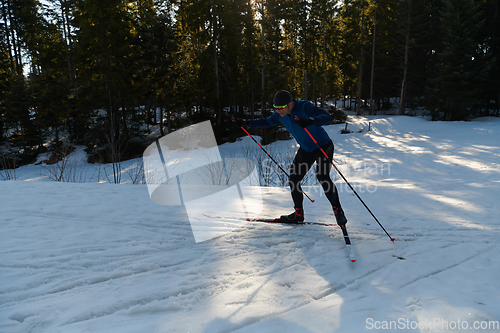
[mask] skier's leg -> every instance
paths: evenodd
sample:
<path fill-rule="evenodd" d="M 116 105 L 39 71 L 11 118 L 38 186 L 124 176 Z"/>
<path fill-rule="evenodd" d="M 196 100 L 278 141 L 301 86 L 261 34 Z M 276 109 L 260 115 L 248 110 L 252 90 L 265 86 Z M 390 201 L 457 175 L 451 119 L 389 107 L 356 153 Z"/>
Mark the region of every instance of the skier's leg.
<path fill-rule="evenodd" d="M 325 152 L 328 156 L 328 160 L 321 151 L 316 160 L 317 164 L 316 175 L 318 180 L 323 188 L 325 194 L 332 206 L 333 211 L 338 223 L 344 226 L 347 221 L 340 203 L 339 197 L 337 189 L 335 185 L 331 179 L 330 174 L 331 169 L 334 150 L 334 146 L 331 141 L 322 147 Z"/>
<path fill-rule="evenodd" d="M 294 207 L 299 209 L 303 209 L 303 194 L 301 186 L 301 182 L 304 177 L 312 166 L 314 162 L 314 155 L 305 151 L 300 147 L 290 167 L 289 187 L 290 185 L 292 199 L 294 203 Z"/>
<path fill-rule="evenodd" d="M 301 182 L 305 175 L 312 166 L 315 159 L 313 154 L 309 153 L 299 147 L 299 149 L 290 167 L 289 178 L 289 187 L 290 185 L 292 199 L 294 203 L 294 212 L 288 215 L 284 215 L 280 217 L 280 220 L 287 222 L 304 222 L 303 198 L 303 194 L 301 186 Z"/>

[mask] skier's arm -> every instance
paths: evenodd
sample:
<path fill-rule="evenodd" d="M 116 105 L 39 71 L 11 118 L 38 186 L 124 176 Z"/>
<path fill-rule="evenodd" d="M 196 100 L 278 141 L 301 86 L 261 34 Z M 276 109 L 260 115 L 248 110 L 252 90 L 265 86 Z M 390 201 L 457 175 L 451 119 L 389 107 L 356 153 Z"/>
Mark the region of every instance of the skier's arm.
<path fill-rule="evenodd" d="M 248 126 L 252 128 L 266 128 L 275 126 L 280 123 L 279 119 L 280 115 L 276 112 L 274 112 L 270 117 L 264 118 L 254 119 L 250 119 L 249 122 Z"/>
<path fill-rule="evenodd" d="M 330 125 L 333 121 L 333 119 L 331 115 L 327 112 L 321 108 L 311 103 L 307 103 L 304 107 L 304 109 L 307 115 L 315 120 L 314 125 L 317 126 Z"/>

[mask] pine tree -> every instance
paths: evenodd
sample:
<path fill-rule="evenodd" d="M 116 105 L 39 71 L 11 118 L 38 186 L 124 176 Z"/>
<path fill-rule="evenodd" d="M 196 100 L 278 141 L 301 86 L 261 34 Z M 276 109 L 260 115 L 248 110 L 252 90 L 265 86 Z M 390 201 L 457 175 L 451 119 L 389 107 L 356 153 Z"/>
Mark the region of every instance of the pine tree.
<path fill-rule="evenodd" d="M 4 109 L 6 122 L 16 133 L 13 137 L 13 142 L 23 147 L 25 152 L 29 152 L 33 147 L 42 143 L 42 137 L 39 111 L 33 100 L 33 90 L 24 74 L 26 58 L 30 61 L 29 67 L 32 72 L 40 69 L 36 64 L 41 55 L 43 47 L 44 29 L 44 22 L 38 11 L 38 3 L 34 0 L 14 0 L 10 1 L 2 1 L 1 6 L 3 25 L 3 35 L 6 39 L 6 46 L 11 65 L 12 75 L 8 81 L 7 90 L 4 94 Z"/>
<path fill-rule="evenodd" d="M 11 69 L 10 57 L 9 56 L 8 47 L 5 36 L 5 28 L 0 31 L 0 144 L 4 141 L 6 132 L 8 128 L 5 98 L 9 89 L 9 83 L 13 77 L 13 73 Z"/>
<path fill-rule="evenodd" d="M 479 1 L 480 10 L 484 13 L 485 23 L 480 30 L 481 42 L 479 46 L 483 53 L 482 59 L 484 66 L 488 66 L 490 69 L 488 78 L 481 84 L 481 97 L 484 107 L 484 115 L 490 115 L 490 109 L 496 109 L 495 115 L 500 117 L 500 5 L 499 1 L 493 0 Z"/>
<path fill-rule="evenodd" d="M 171 101 L 177 93 L 174 90 L 174 60 L 176 56 L 177 48 L 177 43 L 175 33 L 175 27 L 172 18 L 169 13 L 157 13 L 156 8 L 150 1 L 143 1 L 139 7 L 140 18 L 138 21 L 138 33 L 136 42 L 140 52 L 136 62 L 140 64 L 142 69 L 138 78 L 140 86 L 140 99 L 146 107 L 149 119 L 147 124 L 160 124 L 160 135 L 164 136 L 164 113 L 167 113 L 167 127 L 170 132 L 170 112 L 172 104 Z M 156 119 L 156 112 L 158 108 L 160 111 L 159 119 Z M 153 109 L 153 117 L 149 110 Z"/>
<path fill-rule="evenodd" d="M 440 13 L 441 17 L 442 51 L 438 54 L 439 62 L 436 67 L 436 76 L 433 82 L 436 88 L 432 93 L 438 101 L 437 106 L 440 111 L 444 112 L 446 120 L 462 119 L 471 113 L 469 109 L 473 100 L 478 97 L 478 81 L 483 79 L 487 69 L 480 65 L 478 47 L 479 43 L 478 32 L 484 23 L 478 10 L 473 0 L 443 0 L 444 7 Z"/>
<path fill-rule="evenodd" d="M 134 37 L 137 33 L 134 23 L 134 13 L 135 7 L 122 0 L 99 1 L 95 0 L 76 1 L 75 12 L 75 24 L 78 29 L 77 38 L 78 71 L 80 75 L 80 85 L 79 98 L 81 103 L 87 103 L 86 107 L 90 110 L 102 109 L 106 110 L 106 125 L 116 141 L 121 136 L 128 137 L 130 131 L 128 120 L 135 110 L 138 86 L 135 82 L 139 69 L 135 62 L 137 55 L 138 49 L 133 43 Z"/>
<path fill-rule="evenodd" d="M 257 31 L 257 26 L 254 20 L 255 14 L 255 10 L 252 5 L 252 1 L 248 0 L 243 0 L 241 4 L 242 22 L 242 35 L 241 46 L 238 57 L 239 67 L 240 72 L 238 76 L 239 81 L 238 85 L 241 96 L 239 103 L 240 106 L 238 112 L 240 117 L 244 117 L 243 111 L 245 107 L 250 111 L 250 118 L 255 118 L 255 103 L 258 97 L 257 92 L 259 89 L 259 73 L 258 69 L 259 57 L 258 47 L 259 43 Z"/>

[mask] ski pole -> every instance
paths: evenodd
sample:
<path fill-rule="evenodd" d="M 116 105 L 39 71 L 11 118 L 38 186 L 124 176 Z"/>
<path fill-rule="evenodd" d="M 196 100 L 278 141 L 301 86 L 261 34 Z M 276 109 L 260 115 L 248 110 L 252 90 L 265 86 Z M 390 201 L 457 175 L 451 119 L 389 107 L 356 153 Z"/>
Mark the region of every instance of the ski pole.
<path fill-rule="evenodd" d="M 241 129 L 258 145 L 264 152 L 280 169 L 288 178 L 290 178 L 289 174 L 281 167 L 267 151 L 262 147 L 260 143 L 258 143 L 248 131 L 242 126 L 241 125 Z M 312 199 L 303 191 L 301 192 L 313 203 L 316 201 Z"/>
<path fill-rule="evenodd" d="M 383 230 L 386 234 L 391 240 L 393 243 L 395 240 L 395 238 L 391 237 L 389 233 L 387 231 L 382 225 L 376 217 L 365 203 L 351 185 L 340 171 L 332 161 L 332 164 L 335 169 L 343 179 L 352 191 L 357 197 L 368 211 Z M 308 128 L 304 128 L 305 130 L 317 146 L 325 156 L 328 160 L 329 159 L 328 155 L 325 152 L 319 145 L 315 139 L 307 129 Z"/>

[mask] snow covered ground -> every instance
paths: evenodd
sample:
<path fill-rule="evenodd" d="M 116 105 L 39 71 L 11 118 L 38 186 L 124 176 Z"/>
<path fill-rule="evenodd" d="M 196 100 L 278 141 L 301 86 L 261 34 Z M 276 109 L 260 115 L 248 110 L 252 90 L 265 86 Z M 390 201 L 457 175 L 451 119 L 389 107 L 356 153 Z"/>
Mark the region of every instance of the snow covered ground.
<path fill-rule="evenodd" d="M 351 129 L 364 128 L 370 120 L 372 132 L 338 134 L 344 125 L 326 126 L 335 143 L 338 166 L 391 235 L 397 239 L 394 245 L 340 178 L 337 182 L 357 260 L 354 264 L 349 261 L 339 227 L 293 226 L 249 223 L 224 236 L 196 244 L 183 206 L 159 206 L 150 201 L 146 185 L 97 183 L 50 182 L 42 165 L 27 166 L 16 170 L 18 181 L 0 181 L 0 332 L 241 332 L 500 332 L 500 223 L 498 215 L 500 179 L 500 119 L 484 118 L 469 122 L 429 122 L 419 118 L 391 116 L 387 117 L 353 117 L 349 119 Z M 266 217 L 272 217 L 291 212 L 292 206 L 288 188 L 264 187 Z M 317 185 L 305 188 L 317 202 L 304 202 L 307 220 L 332 221 L 331 210 Z M 295 149 L 295 140 L 274 143 L 269 149 Z M 236 150 L 249 142 L 245 140 L 221 146 L 221 151 Z M 92 170 L 82 162 L 81 168 Z"/>

